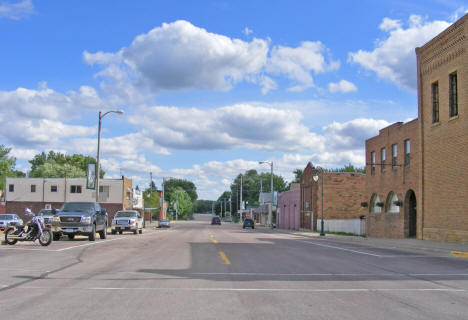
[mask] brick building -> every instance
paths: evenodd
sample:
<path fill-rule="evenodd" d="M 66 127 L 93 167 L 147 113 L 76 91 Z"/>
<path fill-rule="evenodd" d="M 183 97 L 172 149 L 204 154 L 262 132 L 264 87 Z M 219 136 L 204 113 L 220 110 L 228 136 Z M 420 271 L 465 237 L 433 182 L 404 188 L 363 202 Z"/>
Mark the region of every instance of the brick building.
<path fill-rule="evenodd" d="M 419 128 L 421 140 L 419 186 L 420 199 L 418 203 L 418 210 L 423 213 L 421 224 L 423 239 L 468 242 L 468 58 L 468 14 L 460 19 L 425 45 L 416 49 L 418 73 L 418 106 Z"/>
<path fill-rule="evenodd" d="M 284 192 L 280 193 L 278 197 L 277 214 L 277 227 L 282 229 L 295 230 L 299 230 L 300 224 L 300 184 L 294 183 L 291 186 L 291 190 Z"/>
<path fill-rule="evenodd" d="M 321 179 L 323 178 L 323 204 L 324 226 L 325 231 L 354 233 L 355 234 L 365 234 L 365 220 L 366 212 L 365 208 L 361 207 L 361 202 L 365 201 L 365 175 L 360 173 L 338 172 L 331 172 L 319 173 L 319 178 L 317 182 L 314 181 L 313 176 L 317 171 L 309 162 L 301 178 L 300 194 L 301 204 L 300 229 L 319 231 L 321 227 L 320 223 L 321 219 L 322 197 L 322 183 Z"/>
<path fill-rule="evenodd" d="M 86 189 L 86 178 L 6 178 L 6 208 L 7 212 L 15 213 L 25 220 L 24 212 L 25 208 L 29 208 L 36 213 L 44 208 L 60 208 L 64 202 L 77 201 L 81 201 L 88 202 L 95 201 L 95 190 Z M 118 210 L 133 209 L 133 199 L 132 180 L 124 177 L 120 179 L 100 179 L 99 204 L 108 211 L 109 223 Z"/>
<path fill-rule="evenodd" d="M 366 140 L 366 201 L 364 202 L 368 209 L 367 224 L 367 235 L 374 237 L 400 238 L 420 236 L 422 231 L 421 226 L 422 217 L 421 212 L 417 213 L 417 205 L 419 185 L 419 143 L 418 118 L 407 123 L 398 122 L 380 130 L 379 135 Z"/>

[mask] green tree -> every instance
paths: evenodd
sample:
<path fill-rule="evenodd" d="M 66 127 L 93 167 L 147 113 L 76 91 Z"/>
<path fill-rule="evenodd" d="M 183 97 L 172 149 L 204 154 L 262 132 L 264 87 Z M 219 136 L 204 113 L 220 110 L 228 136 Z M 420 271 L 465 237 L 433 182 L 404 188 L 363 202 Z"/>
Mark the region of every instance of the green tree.
<path fill-rule="evenodd" d="M 175 205 L 176 203 L 178 214 L 178 218 L 181 219 L 187 219 L 193 211 L 193 204 L 192 200 L 189 195 L 185 190 L 180 187 L 178 187 L 170 193 L 169 199 L 170 203 L 170 207 L 175 209 Z"/>
<path fill-rule="evenodd" d="M 168 194 L 169 198 L 172 193 L 178 188 L 180 188 L 184 190 L 189 196 L 192 202 L 193 202 L 194 204 L 198 197 L 195 184 L 193 182 L 183 179 L 178 179 L 173 178 L 166 180 L 164 184 L 165 194 Z"/>
<path fill-rule="evenodd" d="M 8 155 L 12 149 L 4 146 L 5 145 L 0 145 L 0 190 L 5 190 L 5 179 L 8 177 L 24 177 L 25 175 L 24 173 L 16 170 L 14 170 L 16 163 L 16 158 Z"/>
<path fill-rule="evenodd" d="M 69 178 L 73 178 L 86 177 L 86 172 L 80 168 L 67 163 L 63 164 L 51 163 L 52 162 L 47 162 L 38 166 L 37 166 L 35 170 L 30 173 L 30 177 L 39 177 L 60 178 L 65 177 Z"/>
<path fill-rule="evenodd" d="M 43 152 L 34 156 L 29 162 L 31 165 L 31 171 L 30 176 L 37 177 L 52 177 L 50 176 L 44 176 L 42 172 L 47 172 L 47 170 L 42 167 L 46 164 L 51 164 L 61 166 L 69 165 L 80 169 L 83 174 L 78 177 L 86 177 L 87 165 L 90 162 L 96 162 L 95 158 L 78 154 L 68 155 L 63 154 L 58 152 L 50 151 L 47 154 Z M 104 178 L 105 172 L 101 166 L 100 173 L 100 178 Z M 54 171 L 66 173 L 66 169 L 58 169 Z M 75 173 L 79 171 L 71 170 Z M 66 177 L 69 177 L 68 172 Z M 60 167 L 55 166 L 56 169 Z M 59 177 L 65 177 L 64 176 L 57 176 Z"/>
<path fill-rule="evenodd" d="M 365 175 L 365 167 L 354 167 L 350 162 L 349 164 L 344 166 L 344 167 L 332 169 L 324 169 L 324 172 L 349 172 L 364 173 Z"/>
<path fill-rule="evenodd" d="M 212 209 L 212 204 L 216 201 L 208 200 L 197 200 L 194 208 L 194 212 L 199 213 L 210 213 Z"/>
<path fill-rule="evenodd" d="M 145 208 L 158 208 L 150 210 L 150 213 L 153 215 L 159 212 L 160 204 L 160 198 L 157 192 L 151 192 L 150 188 L 147 189 L 147 190 L 143 192 L 143 196 Z M 155 217 L 158 218 L 160 217 Z"/>
<path fill-rule="evenodd" d="M 271 189 L 271 173 L 262 173 L 259 175 L 256 170 L 247 170 L 242 176 L 243 183 L 242 196 L 243 201 L 247 201 L 249 205 L 259 205 L 260 179 L 262 180 L 262 186 L 263 192 L 269 192 Z M 240 187 L 241 173 L 234 180 L 231 186 L 232 205 L 233 204 L 232 212 L 236 212 L 239 208 L 240 194 Z M 287 190 L 288 186 L 282 176 L 273 174 L 273 187 L 274 191 L 282 192 Z"/>

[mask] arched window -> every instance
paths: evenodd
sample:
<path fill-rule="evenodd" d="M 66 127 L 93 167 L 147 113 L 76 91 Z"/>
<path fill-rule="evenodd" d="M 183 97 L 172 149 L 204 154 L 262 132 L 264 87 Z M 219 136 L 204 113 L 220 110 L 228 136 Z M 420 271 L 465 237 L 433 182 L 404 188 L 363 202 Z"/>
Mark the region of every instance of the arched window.
<path fill-rule="evenodd" d="M 382 208 L 377 204 L 380 203 L 380 199 L 378 195 L 377 194 L 373 194 L 371 198 L 370 207 L 370 212 L 376 214 L 381 213 Z"/>
<path fill-rule="evenodd" d="M 398 198 L 395 192 L 390 192 L 387 198 L 386 205 L 386 212 L 391 213 L 398 213 L 400 212 L 400 208 L 397 204 L 398 202 Z"/>

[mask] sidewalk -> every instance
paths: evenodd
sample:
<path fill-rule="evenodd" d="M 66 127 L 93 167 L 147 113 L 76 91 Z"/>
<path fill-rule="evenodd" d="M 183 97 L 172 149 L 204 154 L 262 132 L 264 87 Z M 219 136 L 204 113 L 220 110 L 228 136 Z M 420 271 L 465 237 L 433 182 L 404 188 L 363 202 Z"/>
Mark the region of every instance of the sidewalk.
<path fill-rule="evenodd" d="M 318 240 L 326 240 L 340 242 L 353 243 L 366 246 L 389 249 L 393 249 L 413 252 L 418 251 L 422 253 L 428 253 L 468 258 L 468 244 L 444 242 L 433 241 L 429 240 L 420 240 L 412 238 L 378 238 L 354 236 L 347 236 L 331 234 L 327 234 L 323 236 L 316 232 L 299 231 L 282 229 L 273 229 L 260 225 L 256 226 L 263 231 L 274 233 L 285 233 L 305 237 L 314 238 Z"/>

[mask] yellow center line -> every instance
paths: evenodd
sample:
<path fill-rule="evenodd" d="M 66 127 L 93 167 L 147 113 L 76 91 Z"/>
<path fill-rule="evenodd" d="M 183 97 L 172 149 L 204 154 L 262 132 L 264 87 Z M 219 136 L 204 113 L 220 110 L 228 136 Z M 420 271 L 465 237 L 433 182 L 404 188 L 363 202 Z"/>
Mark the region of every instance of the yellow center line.
<path fill-rule="evenodd" d="M 464 258 L 468 258 L 468 252 L 455 251 L 451 251 L 451 256 L 455 256 Z"/>
<path fill-rule="evenodd" d="M 217 245 L 218 241 L 214 239 L 212 240 L 215 245 L 216 243 Z"/>
<path fill-rule="evenodd" d="M 231 264 L 230 260 L 227 257 L 223 251 L 220 251 L 218 252 L 220 256 L 224 263 L 229 265 L 230 264 Z"/>

